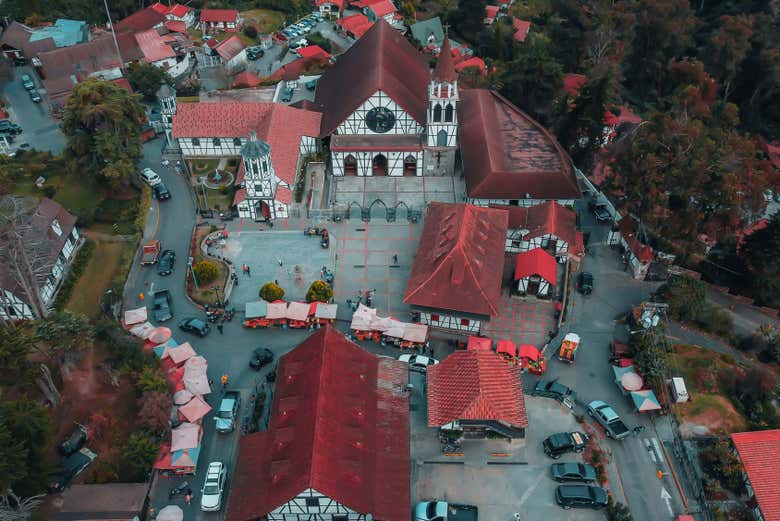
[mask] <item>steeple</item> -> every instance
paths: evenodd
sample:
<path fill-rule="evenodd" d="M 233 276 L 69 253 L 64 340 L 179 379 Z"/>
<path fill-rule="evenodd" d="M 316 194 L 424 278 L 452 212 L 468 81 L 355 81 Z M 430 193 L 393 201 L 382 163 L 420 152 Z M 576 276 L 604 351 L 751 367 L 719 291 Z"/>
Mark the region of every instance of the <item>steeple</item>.
<path fill-rule="evenodd" d="M 447 36 L 445 36 L 436 66 L 433 73 L 433 79 L 437 81 L 452 83 L 457 80 L 457 74 L 454 65 L 449 40 Z"/>

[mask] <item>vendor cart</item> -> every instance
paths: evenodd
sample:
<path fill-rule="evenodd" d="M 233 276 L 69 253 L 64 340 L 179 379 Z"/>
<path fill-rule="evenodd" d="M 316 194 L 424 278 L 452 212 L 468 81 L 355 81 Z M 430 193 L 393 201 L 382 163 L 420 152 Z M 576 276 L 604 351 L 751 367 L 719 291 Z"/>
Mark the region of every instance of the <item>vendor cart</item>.
<path fill-rule="evenodd" d="M 280 300 L 275 301 L 267 304 L 267 312 L 266 317 L 272 325 L 278 325 L 284 328 L 287 327 L 287 302 Z"/>
<path fill-rule="evenodd" d="M 580 338 L 578 334 L 574 333 L 568 333 L 564 338 L 561 345 L 558 357 L 561 361 L 572 364 L 575 360 L 577 351 L 580 343 Z"/>
<path fill-rule="evenodd" d="M 267 302 L 262 300 L 255 302 L 248 302 L 245 306 L 245 313 L 246 319 L 243 323 L 244 327 L 255 329 L 260 328 L 268 328 L 273 322 L 266 317 L 267 311 Z"/>

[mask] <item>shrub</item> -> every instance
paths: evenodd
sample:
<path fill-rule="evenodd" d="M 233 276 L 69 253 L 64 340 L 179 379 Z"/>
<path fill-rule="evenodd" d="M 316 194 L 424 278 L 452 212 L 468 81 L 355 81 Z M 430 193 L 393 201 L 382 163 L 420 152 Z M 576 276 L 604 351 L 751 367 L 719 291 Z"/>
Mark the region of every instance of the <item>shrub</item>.
<path fill-rule="evenodd" d="M 155 392 L 164 393 L 169 392 L 168 382 L 158 369 L 152 366 L 146 365 L 139 374 L 136 383 L 136 389 L 141 394 L 149 392 Z"/>
<path fill-rule="evenodd" d="M 706 305 L 703 311 L 696 322 L 706 331 L 722 337 L 729 337 L 733 332 L 734 325 L 733 320 L 733 316 L 726 310 L 714 305 Z"/>
<path fill-rule="evenodd" d="M 629 509 L 625 504 L 619 503 L 615 503 L 611 495 L 608 500 L 607 513 L 607 519 L 610 521 L 633 521 L 632 515 Z"/>
<path fill-rule="evenodd" d="M 268 282 L 262 286 L 259 292 L 259 296 L 268 302 L 273 302 L 273 301 L 282 299 L 285 293 L 283 289 L 274 282 Z"/>
<path fill-rule="evenodd" d="M 70 298 L 75 285 L 83 274 L 90 260 L 95 248 L 95 243 L 91 239 L 87 239 L 77 254 L 73 262 L 69 273 L 61 285 L 54 304 L 55 309 L 59 311 L 63 310 Z"/>
<path fill-rule="evenodd" d="M 136 482 L 141 482 L 146 480 L 157 455 L 158 449 L 158 442 L 141 431 L 136 431 L 131 433 L 122 449 L 121 454 L 122 463 L 119 467 L 120 477 L 119 481 Z"/>
<path fill-rule="evenodd" d="M 258 35 L 258 31 L 257 31 L 256 27 L 250 24 L 248 24 L 243 27 L 243 33 L 248 37 L 252 39 L 256 39 Z"/>
<path fill-rule="evenodd" d="M 671 317 L 682 321 L 691 322 L 696 321 L 705 310 L 706 298 L 706 288 L 704 283 L 700 281 L 689 277 L 679 276 L 672 276 L 669 281 L 658 289 L 657 296 L 664 302 L 668 303 L 669 307 L 668 311 Z"/>
<path fill-rule="evenodd" d="M 140 402 L 138 416 L 138 422 L 139 426 L 146 428 L 150 433 L 158 437 L 164 437 L 170 429 L 170 415 L 173 404 L 170 393 L 164 392 L 150 392 L 148 391 L 143 393 Z"/>
<path fill-rule="evenodd" d="M 709 476 L 718 480 L 723 487 L 736 493 L 740 494 L 744 492 L 744 482 L 742 478 L 743 467 L 739 459 L 731 445 L 726 439 L 720 439 L 716 443 L 700 452 L 699 457 L 703 468 Z"/>
<path fill-rule="evenodd" d="M 195 264 L 193 268 L 199 284 L 207 284 L 216 280 L 219 274 L 219 267 L 216 262 L 208 260 L 204 260 Z"/>
<path fill-rule="evenodd" d="M 333 296 L 333 292 L 330 286 L 325 282 L 321 280 L 315 280 L 310 286 L 305 297 L 307 302 L 328 302 Z"/>
<path fill-rule="evenodd" d="M 321 33 L 317 32 L 313 32 L 306 36 L 306 38 L 310 45 L 317 45 L 327 52 L 332 54 L 332 45 L 331 41 L 324 37 Z"/>
<path fill-rule="evenodd" d="M 745 351 L 763 351 L 768 348 L 769 342 L 766 337 L 766 336 L 759 333 L 754 333 L 746 337 L 741 338 L 737 345 L 738 349 Z"/>

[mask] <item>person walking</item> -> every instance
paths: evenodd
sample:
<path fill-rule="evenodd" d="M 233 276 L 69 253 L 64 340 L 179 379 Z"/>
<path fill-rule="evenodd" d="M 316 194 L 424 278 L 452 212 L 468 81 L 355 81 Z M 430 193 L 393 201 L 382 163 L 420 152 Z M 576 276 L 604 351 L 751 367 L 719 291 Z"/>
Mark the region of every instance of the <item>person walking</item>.
<path fill-rule="evenodd" d="M 251 267 L 247 265 L 247 274 L 250 278 L 251 276 Z"/>
<path fill-rule="evenodd" d="M 222 322 L 218 322 L 216 327 L 217 327 L 218 332 L 221 334 L 223 334 L 223 327 L 224 327 Z"/>
<path fill-rule="evenodd" d="M 187 505 L 191 505 L 191 498 L 192 500 L 191 494 L 191 490 L 188 489 L 187 493 L 185 493 L 184 500 L 185 498 L 185 502 Z"/>
<path fill-rule="evenodd" d="M 399 255 L 395 254 L 393 256 L 393 264 L 398 264 L 398 256 Z"/>
<path fill-rule="evenodd" d="M 227 374 L 223 374 L 221 377 L 221 382 L 223 390 L 227 387 L 229 379 L 228 375 Z"/>

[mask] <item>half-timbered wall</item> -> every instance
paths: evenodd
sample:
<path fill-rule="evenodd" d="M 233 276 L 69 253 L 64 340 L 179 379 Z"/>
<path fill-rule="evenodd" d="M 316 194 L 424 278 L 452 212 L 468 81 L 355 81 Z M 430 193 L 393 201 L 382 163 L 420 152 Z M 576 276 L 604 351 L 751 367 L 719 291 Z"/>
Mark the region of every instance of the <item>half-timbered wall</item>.
<path fill-rule="evenodd" d="M 35 318 L 32 310 L 22 298 L 9 290 L 4 290 L 0 289 L 0 318 L 8 320 L 26 320 Z"/>
<path fill-rule="evenodd" d="M 329 17 L 339 18 L 341 13 L 340 12 L 339 7 L 329 2 L 327 2 L 320 5 L 319 8 L 320 13 L 325 17 L 331 16 Z"/>
<path fill-rule="evenodd" d="M 241 148 L 247 140 L 246 138 L 223 137 L 221 138 L 178 138 L 178 142 L 184 156 L 198 157 L 205 156 L 227 157 L 234 156 L 239 156 Z"/>
<path fill-rule="evenodd" d="M 526 239 L 528 231 L 521 229 L 508 229 L 505 251 L 509 253 L 517 253 L 530 251 L 536 248 L 540 248 L 547 249 L 551 240 L 555 242 L 555 249 L 554 256 L 559 257 L 566 255 L 568 252 L 568 243 L 553 234 L 546 234 L 532 238 Z"/>
<path fill-rule="evenodd" d="M 354 135 L 377 134 L 369 129 L 366 125 L 365 120 L 366 115 L 372 108 L 384 107 L 391 111 L 395 117 L 395 123 L 392 129 L 383 134 L 421 135 L 424 131 L 423 127 L 411 116 L 397 104 L 386 94 L 381 91 L 377 91 L 357 109 L 343 122 L 337 128 L 335 133 L 339 134 Z"/>
<path fill-rule="evenodd" d="M 424 312 L 420 312 L 420 323 L 427 325 L 431 327 L 469 333 L 479 333 L 482 322 L 478 319 L 461 317 L 456 315 L 445 312 L 440 313 Z"/>
<path fill-rule="evenodd" d="M 517 281 L 517 289 L 519 293 L 523 294 L 527 294 L 529 285 L 530 285 L 533 278 L 535 282 L 538 282 L 538 290 L 534 294 L 538 296 L 547 296 L 550 291 L 550 285 L 548 281 L 537 275 L 526 277 L 522 278 Z"/>
<path fill-rule="evenodd" d="M 315 154 L 317 151 L 317 139 L 313 137 L 306 136 L 302 136 L 299 148 L 299 155 L 306 155 Z"/>
<path fill-rule="evenodd" d="M 365 521 L 365 515 L 354 511 L 336 501 L 313 489 L 307 489 L 291 500 L 270 512 L 267 516 L 268 521 Z"/>
<path fill-rule="evenodd" d="M 333 176 L 341 176 L 345 175 L 345 171 L 344 166 L 346 158 L 350 155 L 356 159 L 357 163 L 356 176 L 373 176 L 373 161 L 375 157 L 381 154 L 387 159 L 388 166 L 387 171 L 388 176 L 404 176 L 404 163 L 407 157 L 411 156 L 415 158 L 416 162 L 415 176 L 423 176 L 422 163 L 423 151 L 409 152 L 390 152 L 374 151 L 368 152 L 364 151 L 356 152 L 335 151 L 331 153 L 332 157 Z"/>
<path fill-rule="evenodd" d="M 468 203 L 478 206 L 503 205 L 510 205 L 524 207 L 529 207 L 548 202 L 544 199 L 489 199 L 467 198 Z M 571 199 L 567 200 L 556 200 L 557 203 L 563 206 L 568 206 L 570 207 L 574 206 L 576 201 Z"/>

